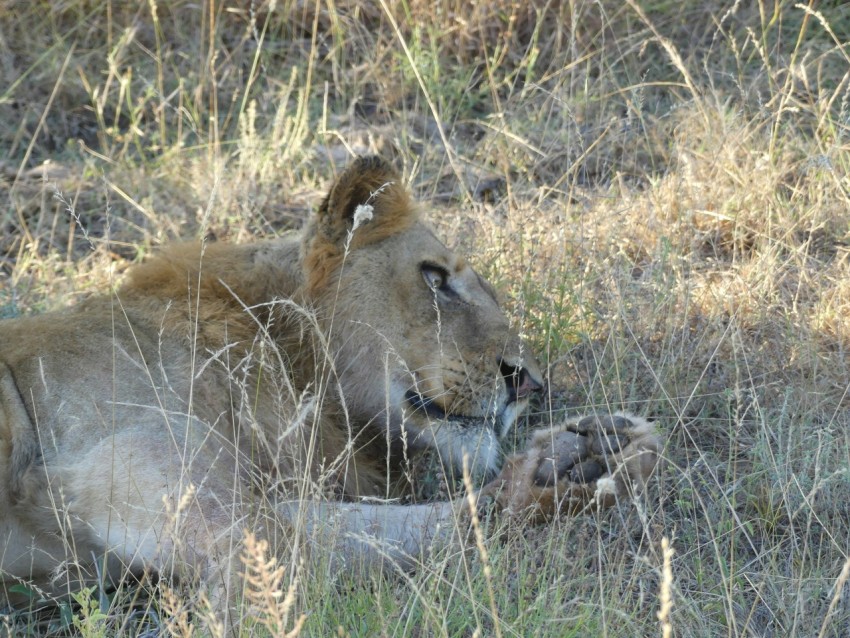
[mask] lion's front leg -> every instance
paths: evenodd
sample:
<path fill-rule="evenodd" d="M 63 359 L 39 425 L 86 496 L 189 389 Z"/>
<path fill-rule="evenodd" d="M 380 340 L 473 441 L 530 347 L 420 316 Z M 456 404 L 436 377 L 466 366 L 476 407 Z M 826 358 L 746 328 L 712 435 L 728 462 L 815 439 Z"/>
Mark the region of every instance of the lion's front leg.
<path fill-rule="evenodd" d="M 507 458 L 500 475 L 482 490 L 481 495 L 493 499 L 501 510 L 513 515 L 526 516 L 534 520 L 546 520 L 560 513 L 576 513 L 588 507 L 609 507 L 632 489 L 643 487 L 657 465 L 663 444 L 651 424 L 642 418 L 625 414 L 594 415 L 568 421 L 561 426 L 535 431 L 525 452 Z"/>
<path fill-rule="evenodd" d="M 377 501 L 347 502 L 321 500 L 313 501 L 302 500 L 278 503 L 276 510 L 289 524 L 296 533 L 300 531 L 310 554 L 328 559 L 332 571 L 340 570 L 367 573 L 372 570 L 407 571 L 417 567 L 427 555 L 448 545 L 458 534 L 466 505 L 462 498 L 457 500 L 408 505 Z"/>
<path fill-rule="evenodd" d="M 500 474 L 476 495 L 478 499 L 490 497 L 505 514 L 538 521 L 550 519 L 559 513 L 575 513 L 589 506 L 610 507 L 620 497 L 644 485 L 657 466 L 663 444 L 651 424 L 642 418 L 628 415 L 604 415 L 571 420 L 560 426 L 535 432 L 527 449 L 523 453 L 507 458 Z M 304 540 L 312 553 L 329 556 L 332 570 L 412 569 L 430 553 L 465 538 L 470 514 L 468 498 L 460 496 L 453 500 L 412 505 L 376 501 L 346 502 L 301 500 L 277 503 L 276 510 Z"/>

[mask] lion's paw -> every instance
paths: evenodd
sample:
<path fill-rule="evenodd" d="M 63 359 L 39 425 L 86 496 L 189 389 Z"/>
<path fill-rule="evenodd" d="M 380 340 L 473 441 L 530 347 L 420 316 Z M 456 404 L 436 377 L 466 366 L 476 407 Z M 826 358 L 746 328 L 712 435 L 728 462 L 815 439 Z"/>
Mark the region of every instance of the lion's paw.
<path fill-rule="evenodd" d="M 526 450 L 507 459 L 500 474 L 482 490 L 481 496 L 494 501 L 501 510 L 513 515 L 527 515 L 536 520 L 547 520 L 560 512 L 575 513 L 589 507 L 609 507 L 633 489 L 642 487 L 655 469 L 663 445 L 652 425 L 643 418 L 625 414 L 593 415 L 568 421 L 561 426 L 535 431 Z"/>

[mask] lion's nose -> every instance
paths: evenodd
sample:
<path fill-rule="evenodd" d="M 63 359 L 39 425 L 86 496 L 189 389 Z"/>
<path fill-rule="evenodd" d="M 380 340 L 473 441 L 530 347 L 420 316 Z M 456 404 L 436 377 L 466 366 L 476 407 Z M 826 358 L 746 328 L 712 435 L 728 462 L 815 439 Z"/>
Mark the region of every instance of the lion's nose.
<path fill-rule="evenodd" d="M 519 399 L 526 398 L 532 393 L 541 391 L 543 387 L 541 382 L 535 379 L 526 369 L 519 366 L 515 366 L 502 359 L 499 362 L 501 373 L 505 381 L 508 391 L 508 401 L 513 402 Z"/>

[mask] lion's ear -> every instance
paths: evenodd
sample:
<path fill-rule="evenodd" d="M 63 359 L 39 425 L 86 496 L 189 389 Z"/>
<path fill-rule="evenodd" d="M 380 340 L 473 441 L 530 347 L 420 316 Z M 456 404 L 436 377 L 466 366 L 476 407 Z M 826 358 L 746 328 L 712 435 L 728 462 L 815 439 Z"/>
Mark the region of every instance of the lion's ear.
<path fill-rule="evenodd" d="M 416 206 L 396 170 L 381 158 L 374 156 L 357 159 L 339 176 L 305 230 L 302 241 L 302 256 L 306 287 L 310 294 L 317 295 L 332 282 L 341 265 L 346 250 L 354 250 L 392 236 L 411 226 L 418 218 Z"/>
<path fill-rule="evenodd" d="M 316 213 L 317 229 L 323 240 L 339 245 L 344 245 L 354 225 L 355 212 L 362 206 L 356 231 L 349 247 L 355 248 L 387 237 L 407 227 L 416 219 L 415 206 L 397 171 L 388 162 L 377 156 L 357 158 L 339 177 L 333 185 Z"/>

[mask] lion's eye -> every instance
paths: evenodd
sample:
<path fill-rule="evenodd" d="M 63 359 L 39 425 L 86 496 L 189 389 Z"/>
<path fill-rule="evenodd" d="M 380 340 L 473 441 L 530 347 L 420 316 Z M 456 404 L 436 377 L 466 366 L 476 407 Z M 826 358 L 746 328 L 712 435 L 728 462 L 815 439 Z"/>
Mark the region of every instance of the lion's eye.
<path fill-rule="evenodd" d="M 444 268 L 430 264 L 422 264 L 421 268 L 422 276 L 429 288 L 436 290 L 442 289 L 446 286 L 448 279 L 448 273 Z"/>

